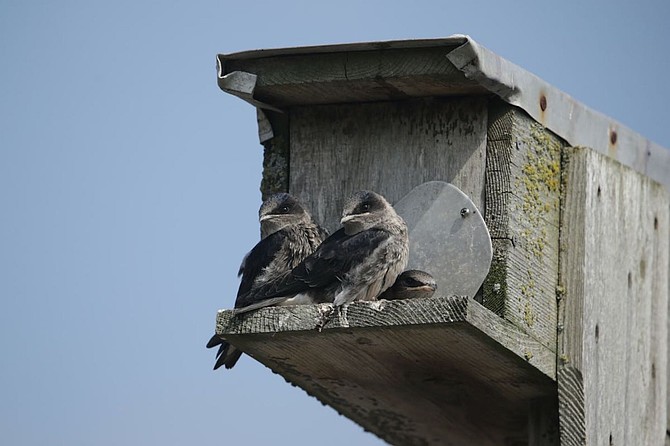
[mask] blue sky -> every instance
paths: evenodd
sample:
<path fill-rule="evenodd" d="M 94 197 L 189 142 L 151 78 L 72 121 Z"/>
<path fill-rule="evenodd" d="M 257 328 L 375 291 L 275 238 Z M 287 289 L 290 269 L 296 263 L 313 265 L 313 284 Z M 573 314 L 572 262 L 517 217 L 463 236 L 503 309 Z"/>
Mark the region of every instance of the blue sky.
<path fill-rule="evenodd" d="M 203 348 L 214 329 L 216 309 L 232 306 L 238 283 L 236 273 L 242 256 L 257 242 L 262 151 L 257 139 L 254 108 L 220 91 L 216 85 L 215 54 L 249 49 L 411 38 L 441 37 L 463 32 L 500 55 L 533 72 L 593 108 L 611 116 L 663 146 L 670 147 L 668 72 L 670 68 L 670 2 L 568 1 L 545 3 L 525 1 L 415 2 L 236 2 L 80 1 L 40 2 L 0 0 L 0 344 L 3 358 L 0 370 L 0 445 L 169 445 L 206 444 L 376 445 L 382 442 L 245 356 L 231 372 L 211 371 L 215 353 Z"/>

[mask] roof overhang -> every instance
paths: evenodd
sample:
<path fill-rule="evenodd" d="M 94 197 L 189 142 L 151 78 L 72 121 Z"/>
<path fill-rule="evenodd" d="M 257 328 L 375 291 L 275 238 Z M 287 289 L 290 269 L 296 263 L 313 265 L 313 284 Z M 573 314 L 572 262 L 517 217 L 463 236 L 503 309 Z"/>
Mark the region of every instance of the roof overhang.
<path fill-rule="evenodd" d="M 530 116 L 573 146 L 586 146 L 605 154 L 670 188 L 670 152 L 616 121 L 587 107 L 535 75 L 497 55 L 465 35 L 453 35 L 448 38 L 361 43 L 247 51 L 217 56 L 218 84 L 222 90 L 239 97 L 259 108 L 284 111 L 294 106 L 398 100 L 426 97 L 439 97 L 473 95 L 495 95 L 510 104 L 525 110 Z"/>

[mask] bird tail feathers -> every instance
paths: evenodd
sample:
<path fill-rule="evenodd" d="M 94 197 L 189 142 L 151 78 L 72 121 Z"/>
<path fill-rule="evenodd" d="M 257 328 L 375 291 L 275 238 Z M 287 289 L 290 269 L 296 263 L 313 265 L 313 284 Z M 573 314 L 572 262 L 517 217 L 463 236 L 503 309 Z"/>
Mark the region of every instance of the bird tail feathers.
<path fill-rule="evenodd" d="M 248 312 L 254 310 L 270 306 L 277 305 L 285 301 L 290 297 L 284 296 L 282 297 L 277 297 L 265 299 L 261 301 L 242 307 L 236 308 L 233 311 L 235 315 L 240 314 Z"/>
<path fill-rule="evenodd" d="M 217 335 L 213 335 L 207 344 L 207 348 L 212 348 L 218 345 L 220 346 L 216 357 L 216 361 L 213 369 L 216 370 L 222 366 L 228 369 L 232 368 L 237 362 L 243 353 L 243 352 L 225 341 Z"/>

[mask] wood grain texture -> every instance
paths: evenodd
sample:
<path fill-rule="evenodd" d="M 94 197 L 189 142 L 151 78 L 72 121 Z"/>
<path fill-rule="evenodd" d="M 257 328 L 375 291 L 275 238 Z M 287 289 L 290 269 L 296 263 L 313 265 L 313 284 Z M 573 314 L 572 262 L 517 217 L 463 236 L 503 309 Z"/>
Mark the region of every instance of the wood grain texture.
<path fill-rule="evenodd" d="M 559 340 L 560 358 L 563 365 L 579 371 L 583 376 L 582 390 L 577 379 L 561 381 L 565 375 L 559 372 L 559 391 L 561 414 L 561 426 L 574 426 L 574 435 L 564 430 L 566 437 L 575 438 L 579 433 L 579 401 L 572 401 L 573 396 L 583 392 L 584 427 L 587 444 L 630 444 L 661 445 L 665 442 L 666 424 L 667 349 L 669 211 L 668 194 L 661 185 L 606 157 L 586 148 L 566 149 L 565 164 L 565 192 L 561 237 L 561 283 L 565 290 L 560 313 L 562 332 Z M 570 392 L 560 392 L 569 385 L 575 388 Z M 570 406 L 576 410 L 565 411 Z"/>
<path fill-rule="evenodd" d="M 272 130 L 273 137 L 262 142 L 264 148 L 263 165 L 263 174 L 260 188 L 263 200 L 267 199 L 270 195 L 280 192 L 287 192 L 289 187 L 290 141 L 289 123 L 287 115 L 281 113 L 265 110 L 263 112 Z"/>
<path fill-rule="evenodd" d="M 498 101 L 492 101 L 489 111 L 486 164 L 486 202 L 485 219 L 493 241 L 494 257 L 490 273 L 484 285 L 483 304 L 533 336 L 550 349 L 556 349 L 556 320 L 557 316 L 556 289 L 558 278 L 558 254 L 560 162 L 560 153 L 563 142 L 520 110 Z"/>
<path fill-rule="evenodd" d="M 258 79 L 253 96 L 258 100 L 281 108 L 296 105 L 306 105 L 399 100 L 415 97 L 454 95 L 487 92 L 477 82 L 469 80 L 445 56 L 456 46 L 446 46 L 437 48 L 403 49 L 383 49 L 361 52 L 356 51 L 314 55 L 290 55 L 248 59 L 225 59 L 224 73 L 240 71 L 256 74 Z"/>
<path fill-rule="evenodd" d="M 583 377 L 581 371 L 575 367 L 565 366 L 560 368 L 557 374 L 558 392 L 559 410 L 560 442 L 561 446 L 582 446 L 586 444 L 586 435 L 584 398 Z"/>
<path fill-rule="evenodd" d="M 357 302 L 334 312 L 329 304 L 306 306 L 266 308 L 250 314 L 234 316 L 228 310 L 218 314 L 217 333 L 288 380 L 390 443 L 401 445 L 472 445 L 529 444 L 528 425 L 537 402 L 556 397 L 556 386 L 547 373 L 542 373 L 523 356 L 530 350 L 535 357 L 553 358 L 553 353 L 471 299 L 458 297 L 399 301 Z M 535 438 L 547 438 L 548 432 L 534 431 Z M 330 320 L 319 330 L 321 323 L 330 311 Z M 510 330 L 501 343 L 496 338 Z M 515 340 L 508 348 L 506 338 Z"/>
<path fill-rule="evenodd" d="M 416 186 L 429 180 L 440 180 L 453 183 L 467 194 L 481 210 L 483 202 L 485 150 L 486 144 L 486 98 L 474 99 L 442 99 L 364 104 L 298 107 L 291 110 L 291 158 L 289 190 L 307 203 L 317 220 L 331 230 L 338 228 L 344 199 L 356 190 L 370 189 L 382 194 L 393 204 Z"/>

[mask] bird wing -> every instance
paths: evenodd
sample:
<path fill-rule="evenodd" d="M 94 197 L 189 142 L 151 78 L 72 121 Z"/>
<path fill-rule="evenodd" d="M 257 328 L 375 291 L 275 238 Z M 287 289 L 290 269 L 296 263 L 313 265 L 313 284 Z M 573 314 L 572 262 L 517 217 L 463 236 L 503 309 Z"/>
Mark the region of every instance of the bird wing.
<path fill-rule="evenodd" d="M 322 244 L 322 249 L 318 249 L 312 256 L 307 257 L 303 263 L 294 269 L 293 274 L 297 280 L 304 282 L 308 287 L 323 287 L 336 280 L 341 281 L 352 268 L 367 260 L 379 245 L 389 237 L 388 232 L 377 229 L 369 229 L 349 236 L 344 233 L 344 229 L 340 229 Z"/>
<path fill-rule="evenodd" d="M 375 229 L 366 230 L 352 235 L 346 235 L 344 229 L 340 229 L 325 240 L 314 253 L 307 257 L 290 272 L 282 276 L 278 279 L 270 282 L 238 298 L 239 307 L 244 307 L 264 301 L 269 299 L 292 296 L 310 289 L 325 287 L 337 281 L 342 281 L 349 271 L 367 259 L 374 250 L 384 241 L 388 239 L 389 235 L 386 231 Z"/>
<path fill-rule="evenodd" d="M 240 268 L 240 272 L 242 277 L 237 294 L 238 298 L 251 290 L 256 279 L 269 264 L 276 258 L 278 254 L 283 248 L 286 241 L 286 236 L 285 231 L 277 231 L 258 242 L 250 252 L 245 257 Z"/>

